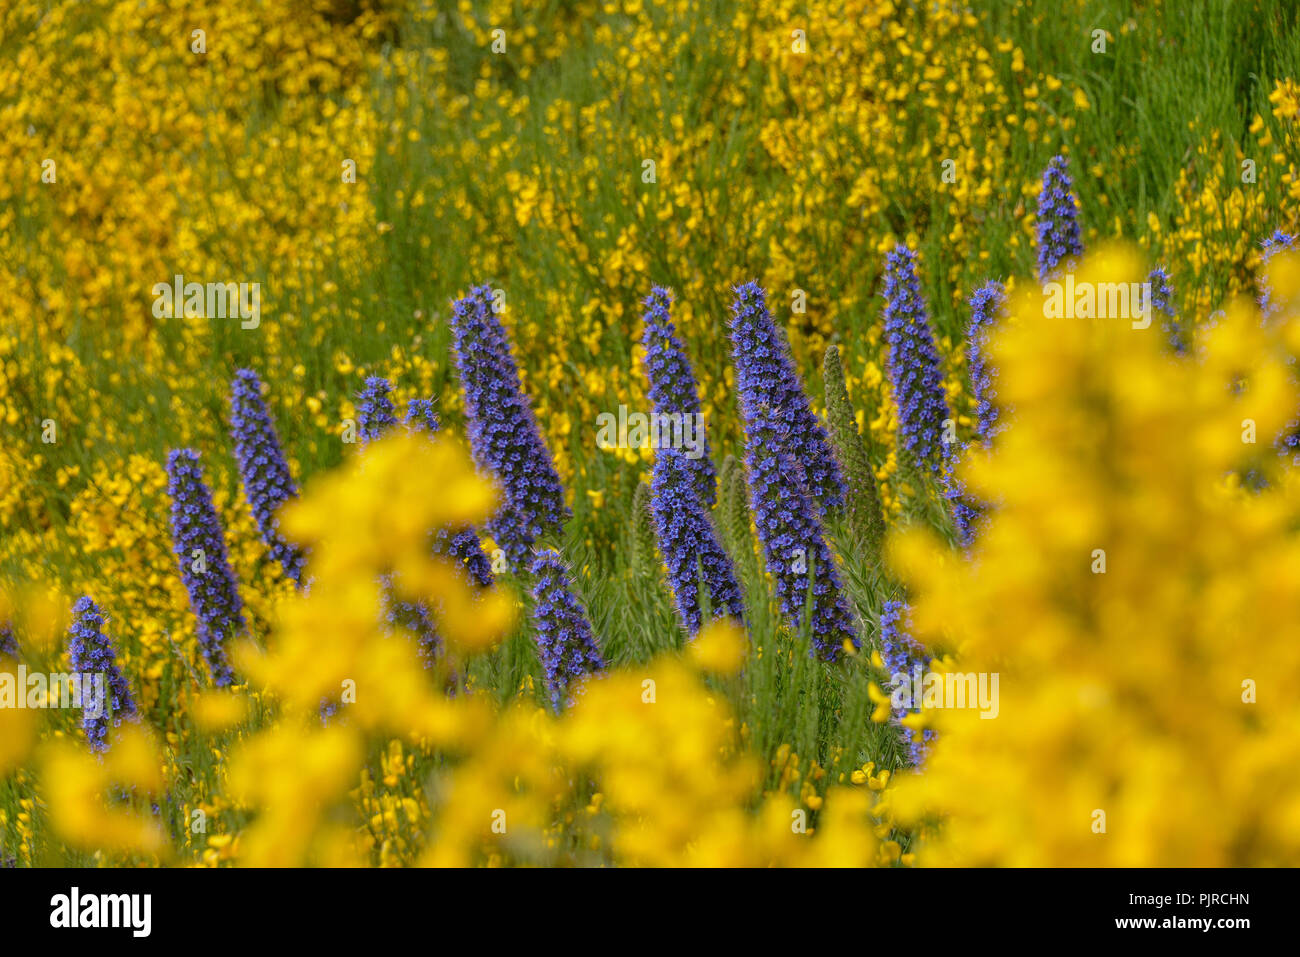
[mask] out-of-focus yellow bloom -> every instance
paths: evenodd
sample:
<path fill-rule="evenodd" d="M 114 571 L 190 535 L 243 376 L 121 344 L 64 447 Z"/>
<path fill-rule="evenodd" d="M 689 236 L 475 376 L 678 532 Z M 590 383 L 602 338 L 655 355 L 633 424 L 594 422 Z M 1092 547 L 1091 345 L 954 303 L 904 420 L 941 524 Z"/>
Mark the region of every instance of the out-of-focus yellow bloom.
<path fill-rule="evenodd" d="M 14 706 L 18 703 L 16 696 L 13 701 L 7 702 L 0 709 L 0 776 L 7 775 L 11 770 L 20 766 L 27 758 L 34 744 L 38 728 L 39 710 Z M 18 672 L 13 662 L 0 656 L 0 682 L 6 682 L 13 690 L 14 695 L 26 695 L 26 689 L 18 685 Z"/>
<path fill-rule="evenodd" d="M 202 693 L 193 700 L 190 711 L 196 723 L 201 729 L 210 733 L 218 733 L 232 728 L 245 719 L 248 711 L 248 702 L 245 697 L 226 691 L 214 690 Z"/>
<path fill-rule="evenodd" d="M 110 733 L 111 747 L 102 760 L 68 738 L 54 738 L 41 747 L 41 775 L 49 811 L 50 822 L 63 842 L 88 851 L 100 850 L 150 856 L 166 855 L 168 851 L 160 825 L 150 817 L 147 804 L 140 806 L 146 795 L 160 796 L 163 788 L 159 756 L 151 734 L 138 724 L 129 723 Z M 123 790 L 132 797 L 135 807 L 125 806 L 109 792 Z"/>
<path fill-rule="evenodd" d="M 718 619 L 705 626 L 697 637 L 688 647 L 690 658 L 697 666 L 706 671 L 721 675 L 733 675 L 742 667 L 748 650 L 748 640 L 744 631 L 735 623 L 726 619 Z"/>
<path fill-rule="evenodd" d="M 256 821 L 243 833 L 244 854 L 240 862 L 248 866 L 294 866 L 309 862 L 320 819 L 332 800 L 338 799 L 355 778 L 361 759 L 362 736 L 355 729 L 344 727 L 302 729 L 287 724 L 250 739 L 232 754 L 229 773 L 230 793 L 235 800 L 259 811 Z"/>
<path fill-rule="evenodd" d="M 1300 858 L 1300 820 L 1293 797 L 1300 793 L 1300 700 L 1277 690 L 1300 682 L 1300 627 L 1289 612 L 1300 593 L 1300 544 L 1293 532 L 1300 491 L 1290 474 L 1278 476 L 1271 444 L 1300 403 L 1286 344 L 1294 313 L 1263 323 L 1251 302 L 1236 302 L 1202 339 L 1204 362 L 1177 361 L 1166 354 L 1158 325 L 1136 330 L 1128 319 L 1044 319 L 1042 293 L 1030 287 L 1012 296 L 1009 321 L 993 338 L 989 355 L 999 371 L 999 400 L 1016 412 L 993 454 L 973 457 L 963 468 L 974 494 L 999 503 L 972 559 L 955 561 L 918 531 L 895 542 L 894 558 L 914 589 L 916 634 L 928 644 L 957 649 L 955 668 L 1000 674 L 1000 710 L 991 721 L 973 709 L 927 710 L 939 736 L 923 774 L 907 776 L 894 795 L 894 809 L 910 821 L 941 812 L 945 824 L 921 847 L 917 860 L 937 864 L 1199 866 L 1293 863 Z M 1140 282 L 1144 271 L 1127 251 L 1110 249 L 1088 259 L 1077 272 L 1078 282 Z M 1271 485 L 1256 493 L 1224 493 L 1224 474 L 1262 468 Z M 1282 289 L 1290 287 L 1283 261 L 1277 272 Z"/>
<path fill-rule="evenodd" d="M 40 584 L 30 582 L 12 589 L 0 588 L 0 622 L 11 622 L 14 628 L 42 654 L 49 653 L 61 642 L 68 623 L 69 603 L 57 590 Z"/>

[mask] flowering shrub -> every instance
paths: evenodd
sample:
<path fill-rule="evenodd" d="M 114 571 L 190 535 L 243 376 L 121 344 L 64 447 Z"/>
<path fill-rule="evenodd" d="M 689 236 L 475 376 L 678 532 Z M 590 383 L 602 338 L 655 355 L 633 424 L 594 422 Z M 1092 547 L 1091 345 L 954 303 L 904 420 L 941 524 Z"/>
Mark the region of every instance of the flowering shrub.
<path fill-rule="evenodd" d="M 112 721 L 68 709 L 0 708 L 0 863 L 92 865 L 1289 865 L 1299 863 L 1296 597 L 1297 302 L 1294 202 L 1300 198 L 1300 80 L 1275 74 L 1300 56 L 1286 0 L 1242 0 L 1230 31 L 1152 4 L 1043 0 L 977 5 L 828 0 L 410 3 L 14 0 L 0 8 L 0 423 L 0 669 L 107 674 Z M 1069 269 L 1081 283 L 1150 283 L 1151 322 L 1045 318 L 1041 283 Z M 622 406 L 708 421 L 700 458 L 647 442 L 597 447 L 596 416 Z M 996 710 L 895 702 L 898 672 L 1001 677 Z M 1085 42 L 1102 21 L 1110 54 Z"/>

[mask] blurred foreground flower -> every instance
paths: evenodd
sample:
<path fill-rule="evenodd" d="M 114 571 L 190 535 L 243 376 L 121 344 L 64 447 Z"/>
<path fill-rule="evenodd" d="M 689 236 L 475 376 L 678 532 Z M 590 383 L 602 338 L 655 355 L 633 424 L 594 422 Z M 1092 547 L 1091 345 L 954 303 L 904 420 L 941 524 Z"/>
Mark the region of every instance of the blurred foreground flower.
<path fill-rule="evenodd" d="M 896 564 L 911 587 L 915 636 L 926 645 L 956 649 L 956 670 L 1001 676 L 998 717 L 985 720 L 977 708 L 926 709 L 939 734 L 922 776 L 905 776 L 894 805 L 910 819 L 941 813 L 944 826 L 917 856 L 922 863 L 991 865 L 1198 866 L 1295 865 L 1300 862 L 1300 684 L 1300 542 L 1294 533 L 1300 485 L 1253 436 L 1273 436 L 1297 407 L 1298 391 L 1287 362 L 1300 344 L 1293 308 L 1266 325 L 1249 301 L 1231 303 L 1222 322 L 1203 331 L 1203 362 L 1171 361 L 1159 326 L 1136 330 L 1126 318 L 1044 320 L 1041 290 L 1031 285 L 1011 297 L 1008 322 L 990 335 L 989 357 L 999 370 L 999 398 L 1016 411 L 995 452 L 963 463 L 964 477 L 978 496 L 1000 502 L 982 534 L 979 557 L 962 561 L 923 532 L 912 531 L 895 543 Z M 1141 282 L 1144 272 L 1134 257 L 1122 250 L 1103 250 L 1080 265 L 1079 282 Z M 1234 477 L 1250 466 L 1264 471 L 1271 484 L 1258 494 L 1243 493 Z"/>
<path fill-rule="evenodd" d="M 69 845 L 87 851 L 103 851 L 156 858 L 168 853 L 161 826 L 142 806 L 145 796 L 160 798 L 164 787 L 160 755 L 151 732 L 141 724 L 128 724 L 113 732 L 113 741 L 106 756 L 93 755 L 66 738 L 53 738 L 41 747 L 39 769 L 49 813 L 49 820 L 59 838 Z"/>

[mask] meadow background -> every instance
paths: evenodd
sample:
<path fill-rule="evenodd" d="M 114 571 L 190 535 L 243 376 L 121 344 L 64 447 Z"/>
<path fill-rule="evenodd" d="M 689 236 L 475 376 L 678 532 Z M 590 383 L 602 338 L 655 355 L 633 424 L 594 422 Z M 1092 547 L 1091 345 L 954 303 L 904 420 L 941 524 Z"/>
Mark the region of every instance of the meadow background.
<path fill-rule="evenodd" d="M 44 758 L 81 797 L 50 795 L 35 751 L 16 745 L 0 791 L 0 863 L 151 863 L 915 863 L 936 815 L 896 821 L 887 796 L 908 750 L 895 726 L 870 719 L 880 609 L 904 587 L 832 517 L 830 531 L 867 652 L 835 669 L 807 657 L 807 636 L 781 626 L 753 542 L 725 534 L 746 592 L 747 664 L 719 678 L 679 675 L 685 639 L 633 497 L 649 476 L 652 450 L 596 448 L 597 414 L 649 407 L 640 344 L 642 301 L 654 283 L 675 290 L 673 315 L 698 379 L 716 464 L 743 453 L 727 324 L 733 285 L 759 281 L 820 413 L 824 348 L 840 344 L 846 382 L 891 528 L 929 527 L 950 544 L 952 532 L 937 491 L 900 474 L 881 328 L 883 257 L 896 242 L 913 247 L 961 437 L 974 429 L 964 341 L 975 287 L 1035 275 L 1035 201 L 1043 168 L 1059 152 L 1069 159 L 1086 247 L 1117 238 L 1171 274 L 1178 314 L 1198 326 L 1259 285 L 1263 237 L 1294 225 L 1300 110 L 1300 11 L 1286 0 L 1184 2 L 645 2 L 427 3 L 360 0 L 212 3 L 15 0 L 0 13 L 0 417 L 0 574 L 16 594 L 31 581 L 50 589 L 23 648 L 32 663 L 65 664 L 59 608 L 88 593 L 103 607 L 157 756 L 115 768 L 56 751 Z M 630 740 L 687 750 L 671 768 L 608 754 L 609 741 L 554 745 L 575 765 L 595 762 L 638 799 L 603 808 L 608 781 L 595 772 L 554 802 L 548 768 L 510 702 L 544 703 L 525 580 L 500 583 L 521 607 L 499 643 L 464 666 L 466 685 L 499 705 L 459 750 L 390 734 L 381 715 L 353 739 L 289 727 L 272 688 L 213 704 L 168 526 L 167 450 L 197 448 L 221 515 L 253 638 L 267 645 L 294 586 L 267 557 L 241 492 L 229 436 L 229 385 L 236 368 L 257 370 L 294 475 L 305 488 L 356 455 L 340 436 L 368 376 L 389 378 L 397 402 L 432 396 L 449 434 L 464 434 L 463 401 L 450 353 L 449 304 L 479 282 L 506 291 L 504 323 L 573 513 L 560 544 L 608 661 L 631 677 L 664 667 L 662 684 L 693 687 L 649 729 L 613 710 L 575 722 L 623 727 Z M 967 863 L 1164 863 L 1216 796 L 1161 812 L 1174 822 L 1139 850 L 1099 851 L 1056 833 L 1049 794 L 1064 781 L 1049 774 L 1009 794 L 1042 793 L 1043 812 L 963 840 Z M 262 322 L 154 317 L 151 287 L 179 273 L 195 281 L 261 282 Z M 1183 845 L 1190 863 L 1254 863 L 1293 858 L 1300 819 L 1293 796 L 1276 804 L 1279 830 Z M 793 807 L 829 834 L 817 854 L 751 840 L 749 829 L 789 819 Z M 489 810 L 515 800 L 538 840 L 499 841 L 465 802 L 475 780 Z M 45 745 L 78 738 L 73 715 L 42 714 Z M 843 788 L 843 820 L 819 813 L 831 787 Z M 232 784 L 226 757 L 250 757 Z M 113 779 L 138 789 L 97 798 Z M 57 422 L 58 441 L 41 441 L 44 421 Z M 1060 765 L 1090 752 L 1061 746 Z"/>

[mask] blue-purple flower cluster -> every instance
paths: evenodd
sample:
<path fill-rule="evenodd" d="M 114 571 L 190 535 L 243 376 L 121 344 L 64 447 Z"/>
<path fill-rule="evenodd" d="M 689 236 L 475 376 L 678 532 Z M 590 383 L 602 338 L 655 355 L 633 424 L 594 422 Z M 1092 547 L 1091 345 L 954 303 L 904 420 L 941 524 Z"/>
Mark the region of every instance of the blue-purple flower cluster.
<path fill-rule="evenodd" d="M 1280 252 L 1294 250 L 1297 235 L 1278 229 L 1262 242 L 1261 264 L 1266 266 L 1272 258 Z M 1265 277 L 1261 277 L 1259 284 L 1259 293 L 1258 304 L 1265 317 L 1269 317 L 1278 309 L 1272 299 L 1271 289 Z"/>
<path fill-rule="evenodd" d="M 254 370 L 242 369 L 236 372 L 231 386 L 231 434 L 237 463 L 247 499 L 261 536 L 273 560 L 279 562 L 287 575 L 297 583 L 301 583 L 304 555 L 302 549 L 286 541 L 280 533 L 277 512 L 286 501 L 297 496 L 297 491 L 272 421 L 261 395 L 261 382 Z"/>
<path fill-rule="evenodd" d="M 645 352 L 644 364 L 654 413 L 661 415 L 691 417 L 700 414 L 697 381 L 670 314 L 673 293 L 664 287 L 653 286 L 650 295 L 643 300 L 645 308 L 642 342 Z M 711 451 L 706 434 L 703 438 L 702 453 L 698 458 L 686 459 L 686 467 L 690 470 L 698 498 L 709 508 L 716 502 L 715 472 L 711 460 Z"/>
<path fill-rule="evenodd" d="M 1156 266 L 1148 275 L 1147 282 L 1150 292 L 1150 307 L 1153 312 L 1160 314 L 1162 330 L 1171 349 L 1176 355 L 1185 356 L 1189 354 L 1191 347 L 1190 330 L 1178 319 L 1174 301 L 1174 291 L 1168 271 L 1162 266 Z"/>
<path fill-rule="evenodd" d="M 223 530 L 200 468 L 198 453 L 190 448 L 170 451 L 167 459 L 168 493 L 171 499 L 171 526 L 174 550 L 197 622 L 198 641 L 216 687 L 226 687 L 235 680 L 224 648 L 229 635 L 244 629 L 242 606 L 235 575 L 228 560 Z"/>
<path fill-rule="evenodd" d="M 20 656 L 20 650 L 12 626 L 8 622 L 0 621 L 0 658 L 6 658 L 17 660 Z"/>
<path fill-rule="evenodd" d="M 1083 249 L 1071 179 L 1066 158 L 1058 154 L 1049 163 L 1042 176 L 1042 189 L 1037 201 L 1037 221 L 1036 225 L 1037 259 L 1039 280 L 1044 283 L 1057 278 L 1061 268 L 1082 255 Z"/>
<path fill-rule="evenodd" d="M 976 403 L 975 414 L 976 418 L 975 433 L 985 448 L 989 447 L 997 429 L 1000 412 L 996 404 L 996 369 L 989 363 L 987 354 L 988 336 L 1005 304 L 1005 290 L 1000 282 L 988 281 L 977 288 L 969 300 L 971 316 L 967 337 L 968 364 L 973 394 Z"/>
<path fill-rule="evenodd" d="M 951 514 L 958 543 L 962 548 L 969 549 L 974 543 L 978 535 L 980 524 L 986 511 L 979 501 L 969 494 L 965 484 L 957 474 L 956 470 L 961 459 L 960 454 L 955 454 L 945 459 L 942 477 L 942 493 Z"/>
<path fill-rule="evenodd" d="M 377 439 L 397 421 L 394 407 L 389 395 L 390 383 L 382 377 L 373 376 L 366 379 L 363 390 L 359 395 L 356 406 L 358 419 L 358 432 L 363 445 Z"/>
<path fill-rule="evenodd" d="M 659 549 L 664 559 L 679 615 L 691 638 L 698 633 L 702 625 L 701 578 L 707 593 L 711 618 L 730 617 L 740 620 L 743 614 L 743 597 L 730 559 L 720 544 L 694 481 L 699 476 L 689 470 L 687 457 L 676 449 L 660 449 L 656 454 L 653 473 L 651 502 Z"/>
<path fill-rule="evenodd" d="M 428 398 L 412 398 L 408 400 L 407 409 L 402 422 L 408 431 L 433 436 L 440 432 L 441 424 L 434 401 Z M 388 389 L 388 383 L 384 382 L 384 388 L 385 394 Z"/>
<path fill-rule="evenodd" d="M 585 608 L 573 592 L 567 569 L 558 552 L 548 549 L 537 553 L 530 569 L 536 580 L 532 592 L 534 602 L 532 612 L 538 650 L 552 706 L 558 711 L 566 705 L 574 685 L 587 675 L 601 670 L 606 666 L 595 640 Z"/>
<path fill-rule="evenodd" d="M 915 253 L 905 245 L 897 245 L 887 254 L 883 295 L 886 302 L 883 319 L 885 340 L 888 346 L 887 367 L 899 421 L 899 456 L 915 468 L 938 475 L 946 451 L 943 440 L 944 423 L 949 416 L 939 355 L 932 334 L 917 274 Z"/>
<path fill-rule="evenodd" d="M 1005 288 L 997 281 L 989 281 L 977 288 L 970 298 L 971 318 L 967 334 L 967 354 L 973 396 L 975 400 L 975 435 L 985 450 L 991 447 L 993 438 L 999 430 L 999 422 L 1002 411 L 996 403 L 996 369 L 989 363 L 987 353 L 989 333 L 1004 308 Z M 976 538 L 979 523 L 985 512 L 985 505 L 968 494 L 964 482 L 957 476 L 957 467 L 967 448 L 964 444 L 958 449 L 950 449 L 943 463 L 943 494 L 948 504 L 959 544 L 968 549 Z"/>
<path fill-rule="evenodd" d="M 746 434 L 746 469 L 750 486 L 750 503 L 764 550 L 767 568 L 775 583 L 778 602 L 790 628 L 798 630 L 809 611 L 811 652 L 828 662 L 838 661 L 847 640 L 855 649 L 859 645 L 838 573 L 799 464 L 783 450 L 778 438 L 782 426 L 775 412 L 754 395 L 741 392 Z"/>
<path fill-rule="evenodd" d="M 82 596 L 73 607 L 74 619 L 69 630 L 69 654 L 73 671 L 81 675 L 83 713 L 82 726 L 92 751 L 103 753 L 109 749 L 108 735 L 110 727 L 119 727 L 122 720 L 137 717 L 137 708 L 129 686 L 118 665 L 112 640 L 104 633 L 102 612 L 89 596 Z M 86 697 L 91 676 L 103 674 L 105 698 L 103 711 L 97 715 L 88 707 Z"/>
<path fill-rule="evenodd" d="M 820 503 L 822 511 L 842 505 L 846 500 L 847 489 L 824 426 L 813 412 L 788 349 L 767 308 L 764 291 L 758 283 L 752 281 L 735 287 L 730 330 L 743 415 L 746 405 L 756 408 L 760 405 L 771 407 L 779 427 L 770 438 L 778 443 L 778 449 L 798 465 L 808 494 Z"/>
<path fill-rule="evenodd" d="M 880 615 L 881 637 L 881 656 L 887 672 L 890 692 L 897 686 L 896 676 L 906 676 L 905 680 L 911 682 L 914 668 L 926 669 L 928 662 L 924 650 L 910 634 L 910 610 L 904 601 L 892 600 L 885 602 Z M 915 732 L 900 725 L 909 749 L 910 764 L 915 767 L 921 766 L 935 736 L 934 730 L 924 729 L 921 741 L 915 740 Z M 904 709 L 894 707 L 893 719 L 897 724 L 910 712 L 915 712 L 920 708 Z"/>
<path fill-rule="evenodd" d="M 525 569 L 532 545 L 545 535 L 559 530 L 571 513 L 565 503 L 562 485 L 522 384 L 505 330 L 493 311 L 489 287 L 479 285 L 453 304 L 451 321 L 455 358 L 464 394 L 468 433 L 472 452 L 478 466 L 496 477 L 505 501 L 487 525 L 491 536 L 500 544 L 513 568 Z"/>

